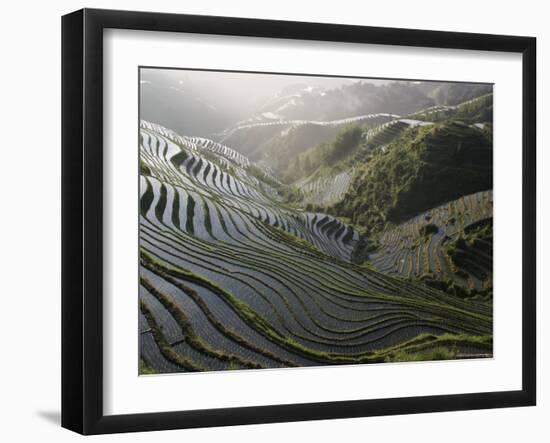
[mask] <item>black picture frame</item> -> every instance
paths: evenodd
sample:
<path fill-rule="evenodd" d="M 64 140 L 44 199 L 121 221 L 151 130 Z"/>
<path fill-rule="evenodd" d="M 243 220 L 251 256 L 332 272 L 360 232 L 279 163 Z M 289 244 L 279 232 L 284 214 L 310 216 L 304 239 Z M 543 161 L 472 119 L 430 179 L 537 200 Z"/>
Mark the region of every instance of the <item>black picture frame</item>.
<path fill-rule="evenodd" d="M 63 16 L 62 21 L 62 426 L 83 434 L 94 434 L 325 419 L 525 406 L 536 405 L 536 38 L 525 37 L 401 29 L 205 16 L 85 9 Z M 522 54 L 523 73 L 522 122 L 523 183 L 522 332 L 522 389 L 515 391 L 396 398 L 183 411 L 106 416 L 103 411 L 103 302 L 102 297 L 103 269 L 103 150 L 102 146 L 103 128 L 103 30 L 109 28 L 291 39 L 510 52 Z"/>

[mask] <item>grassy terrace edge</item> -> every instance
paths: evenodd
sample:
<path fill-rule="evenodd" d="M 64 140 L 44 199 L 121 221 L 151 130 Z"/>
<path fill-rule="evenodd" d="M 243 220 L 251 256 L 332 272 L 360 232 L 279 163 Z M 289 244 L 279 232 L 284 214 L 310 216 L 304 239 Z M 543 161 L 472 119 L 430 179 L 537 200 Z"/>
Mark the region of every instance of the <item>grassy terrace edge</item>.
<path fill-rule="evenodd" d="M 239 300 L 231 293 L 205 278 L 183 269 L 163 264 L 145 251 L 141 249 L 140 258 L 144 266 L 172 283 L 181 287 L 177 280 L 187 280 L 204 286 L 222 296 L 231 308 L 251 327 L 268 339 L 283 347 L 320 363 L 329 364 L 357 364 L 401 361 L 404 355 L 410 355 L 412 361 L 419 360 L 421 354 L 422 360 L 431 359 L 435 360 L 456 358 L 460 350 L 471 347 L 482 350 L 492 355 L 492 335 L 441 334 L 437 335 L 423 333 L 412 339 L 391 347 L 382 350 L 366 352 L 353 356 L 318 351 L 306 347 L 291 338 L 282 336 L 274 330 L 254 311 L 245 303 Z M 183 367 L 189 362 L 183 362 L 179 365 Z"/>

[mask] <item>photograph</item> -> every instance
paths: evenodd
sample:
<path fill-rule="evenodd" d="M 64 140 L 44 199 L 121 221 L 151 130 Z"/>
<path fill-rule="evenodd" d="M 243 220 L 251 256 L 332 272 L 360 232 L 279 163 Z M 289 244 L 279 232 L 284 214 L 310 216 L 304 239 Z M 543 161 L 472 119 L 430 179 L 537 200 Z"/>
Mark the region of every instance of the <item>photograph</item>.
<path fill-rule="evenodd" d="M 29 442 L 158 443 L 333 443 L 343 439 L 432 443 L 549 443 L 550 385 L 543 377 L 550 369 L 550 324 L 544 321 L 550 287 L 550 201 L 550 155 L 542 155 L 550 112 L 550 87 L 541 88 L 550 68 L 550 26 L 542 3 L 530 0 L 512 9 L 505 3 L 465 0 L 451 10 L 434 1 L 328 2 L 213 0 L 190 2 L 30 0 L 3 4 L 3 135 L 2 204 L 3 311 L 0 440 L 9 443 Z"/>
<path fill-rule="evenodd" d="M 135 296 L 139 306 L 139 375 L 197 372 L 493 358 L 493 84 L 410 79 L 331 77 L 309 74 L 246 72 L 140 66 L 138 70 L 139 104 L 139 166 L 129 161 L 128 168 L 139 167 L 139 196 L 127 195 L 139 199 L 139 292 Z"/>

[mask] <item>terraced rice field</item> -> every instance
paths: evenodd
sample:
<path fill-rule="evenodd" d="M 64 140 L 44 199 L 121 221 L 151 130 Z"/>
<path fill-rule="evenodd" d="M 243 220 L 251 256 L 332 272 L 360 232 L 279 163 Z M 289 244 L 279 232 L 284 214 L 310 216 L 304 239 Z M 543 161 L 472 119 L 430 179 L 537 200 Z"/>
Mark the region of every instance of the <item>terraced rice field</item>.
<path fill-rule="evenodd" d="M 337 120 L 324 121 L 310 120 L 272 120 L 257 122 L 246 122 L 232 127 L 221 133 L 216 135 L 221 143 L 231 141 L 233 136 L 244 130 L 272 128 L 280 128 L 284 133 L 297 126 L 306 125 L 333 126 L 331 127 L 341 126 L 352 123 L 368 122 L 373 125 L 378 125 L 401 117 L 397 115 L 385 113 L 376 113 L 374 114 L 369 114 L 356 116 Z"/>
<path fill-rule="evenodd" d="M 463 102 L 456 105 L 441 105 L 435 106 L 428 108 L 422 110 L 409 116 L 408 118 L 413 119 L 420 119 L 427 120 L 434 117 L 438 117 L 440 119 L 449 118 L 456 112 L 469 106 L 472 105 L 478 104 L 488 99 L 492 100 L 493 94 L 489 92 L 489 94 L 482 95 Z"/>
<path fill-rule="evenodd" d="M 381 363 L 398 352 L 418 352 L 440 346 L 453 346 L 463 353 L 491 353 L 492 345 L 488 338 L 492 332 L 492 308 L 485 303 L 462 300 L 426 286 L 352 264 L 349 259 L 359 236 L 352 227 L 329 215 L 296 210 L 284 205 L 275 190 L 267 183 L 248 173 L 249 159 L 222 144 L 203 139 L 182 136 L 158 125 L 142 121 L 140 132 L 140 319 L 140 359 L 157 373 L 291 367 L 333 364 Z M 455 204 L 477 204 L 474 200 Z"/>
<path fill-rule="evenodd" d="M 411 119 L 403 119 L 399 118 L 375 127 L 364 134 L 365 140 L 378 147 L 382 148 L 398 137 L 400 135 L 406 130 L 412 127 L 419 126 L 426 126 L 434 123 Z"/>
<path fill-rule="evenodd" d="M 493 191 L 485 191 L 463 197 L 426 212 L 383 233 L 379 241 L 380 246 L 370 259 L 375 268 L 381 272 L 398 274 L 404 277 L 419 277 L 426 274 L 432 274 L 443 279 L 449 278 L 469 288 L 481 289 L 486 286 L 492 286 L 492 244 L 481 240 L 476 243 L 479 247 L 475 257 L 471 257 L 457 263 L 449 256 L 446 246 L 456 241 L 473 229 L 486 223 L 492 223 L 493 211 Z"/>
<path fill-rule="evenodd" d="M 312 176 L 304 180 L 295 183 L 294 186 L 300 190 L 303 204 L 310 204 L 318 206 L 328 206 L 340 201 L 348 190 L 353 176 L 354 170 L 352 167 L 351 169 L 332 176 L 316 178 Z"/>

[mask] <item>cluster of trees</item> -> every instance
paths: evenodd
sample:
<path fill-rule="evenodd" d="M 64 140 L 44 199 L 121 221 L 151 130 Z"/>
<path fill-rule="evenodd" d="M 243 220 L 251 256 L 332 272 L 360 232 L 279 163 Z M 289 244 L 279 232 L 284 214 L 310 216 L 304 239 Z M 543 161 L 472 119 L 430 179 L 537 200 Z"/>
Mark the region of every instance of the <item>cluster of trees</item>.
<path fill-rule="evenodd" d="M 480 96 L 491 93 L 494 85 L 488 84 L 454 83 L 440 83 L 434 90 L 429 93 L 429 96 L 432 97 L 436 105 L 445 105 L 454 106 Z"/>
<path fill-rule="evenodd" d="M 358 124 L 351 124 L 340 129 L 335 138 L 328 142 L 324 142 L 308 150 L 297 157 L 295 162 L 291 163 L 288 167 L 285 173 L 285 179 L 289 181 L 294 181 L 302 177 L 306 177 L 319 170 L 330 169 L 333 173 L 340 162 L 347 159 L 356 152 L 361 145 L 363 140 L 363 134 L 366 128 Z"/>
<path fill-rule="evenodd" d="M 453 117 L 456 119 L 464 122 L 470 124 L 481 122 L 493 122 L 493 97 L 491 93 L 473 101 L 465 104 L 459 107 Z"/>
<path fill-rule="evenodd" d="M 434 122 L 452 121 L 453 120 L 462 122 L 468 124 L 482 123 L 491 124 L 493 120 L 493 97 L 492 93 L 490 93 L 468 102 L 464 103 L 456 109 L 443 109 L 425 114 L 421 113 L 411 115 L 410 118 L 427 121 Z"/>
<path fill-rule="evenodd" d="M 262 108 L 260 112 L 273 112 L 287 119 L 330 120 L 345 118 L 350 116 L 383 112 L 404 115 L 414 113 L 434 105 L 455 105 L 492 91 L 492 85 L 488 84 L 455 83 L 443 82 L 420 82 L 404 81 L 388 82 L 384 84 L 375 84 L 369 81 L 360 81 L 343 85 L 337 88 L 324 90 L 321 94 L 315 91 L 308 93 L 302 91 L 292 99 L 292 105 L 286 106 L 279 101 L 274 101 L 271 106 Z"/>
<path fill-rule="evenodd" d="M 492 143 L 483 132 L 460 123 L 447 122 L 428 127 L 417 127 L 407 131 L 388 146 L 384 152 L 379 151 L 367 162 L 356 165 L 358 170 L 344 199 L 333 207 L 333 212 L 350 219 L 355 224 L 364 228 L 366 232 L 372 233 L 384 229 L 387 223 L 398 223 L 426 210 L 464 195 L 492 188 Z"/>

